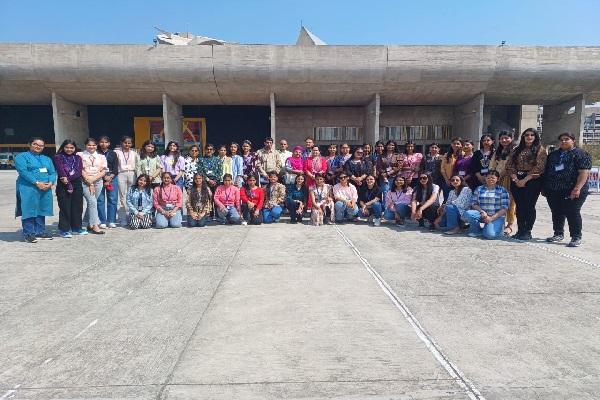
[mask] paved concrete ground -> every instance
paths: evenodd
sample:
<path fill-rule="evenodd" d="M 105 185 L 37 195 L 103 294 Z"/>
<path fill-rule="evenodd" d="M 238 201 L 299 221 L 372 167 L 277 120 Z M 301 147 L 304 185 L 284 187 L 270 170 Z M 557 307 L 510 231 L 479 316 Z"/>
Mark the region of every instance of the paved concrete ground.
<path fill-rule="evenodd" d="M 212 226 L 207 228 L 132 232 L 118 227 L 106 235 L 44 241 L 34 245 L 20 242 L 19 221 L 12 218 L 15 173 L 0 172 L 0 399 L 328 399 L 600 399 L 600 240 L 600 196 L 591 196 L 585 206 L 584 247 L 576 249 L 535 241 L 529 244 L 506 241 L 493 242 L 387 226 L 346 225 L 317 227 L 283 224 L 255 227 Z M 535 236 L 540 239 L 550 234 L 548 210 L 542 198 Z"/>

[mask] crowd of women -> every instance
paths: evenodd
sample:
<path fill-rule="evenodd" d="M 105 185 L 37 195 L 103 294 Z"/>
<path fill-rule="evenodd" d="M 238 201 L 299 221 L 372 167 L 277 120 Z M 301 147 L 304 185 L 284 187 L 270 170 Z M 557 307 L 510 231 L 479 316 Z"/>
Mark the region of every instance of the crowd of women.
<path fill-rule="evenodd" d="M 146 140 L 136 152 L 131 137 L 124 136 L 114 150 L 108 137 L 88 138 L 79 152 L 74 141 L 65 139 L 52 159 L 43 155 L 44 140 L 32 138 L 30 150 L 17 156 L 17 215 L 21 215 L 24 237 L 27 242 L 53 238 L 45 229 L 45 216 L 52 215 L 52 188 L 56 181 L 56 193 L 59 210 L 59 236 L 69 238 L 75 235 L 102 234 L 119 224 L 134 229 L 181 227 L 185 213 L 188 227 L 202 227 L 214 220 L 224 224 L 248 224 L 277 223 L 284 212 L 289 212 L 290 223 L 300 223 L 306 216 L 314 226 L 366 219 L 375 226 L 379 226 L 383 220 L 403 226 L 409 218 L 432 230 L 443 228 L 446 234 L 455 234 L 465 230 L 469 236 L 481 236 L 491 239 L 504 235 L 529 241 L 536 218 L 536 205 L 540 192 L 545 195 L 551 210 L 554 232 L 547 242 L 558 242 L 564 240 L 564 224 L 567 219 L 571 238 L 569 246 L 575 247 L 581 244 L 581 208 L 588 193 L 587 181 L 591 164 L 590 155 L 575 146 L 575 138 L 570 132 L 559 135 L 559 148 L 548 155 L 536 130 L 529 128 L 518 139 L 508 132 L 500 133 L 497 144 L 491 135 L 483 134 L 476 150 L 473 141 L 456 138 L 451 141 L 450 151 L 442 155 L 438 143 L 431 143 L 426 154 L 416 152 L 413 142 L 406 142 L 402 153 L 394 141 L 358 146 L 352 150 L 348 144 L 327 146 L 327 155 L 322 155 L 312 138 L 306 138 L 304 147 L 296 146 L 290 152 L 286 139 L 279 140 L 279 149 L 274 149 L 272 137 L 266 138 L 261 149 L 254 152 L 250 141 L 216 147 L 207 143 L 202 156 L 198 145 L 192 145 L 184 157 L 177 142 L 169 142 L 160 156 L 154 143 Z"/>

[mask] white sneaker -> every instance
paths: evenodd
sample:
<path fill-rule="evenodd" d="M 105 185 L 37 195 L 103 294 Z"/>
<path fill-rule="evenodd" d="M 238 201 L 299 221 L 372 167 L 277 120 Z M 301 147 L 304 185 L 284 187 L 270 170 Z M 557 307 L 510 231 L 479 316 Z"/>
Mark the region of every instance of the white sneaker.
<path fill-rule="evenodd" d="M 381 220 L 378 218 L 374 218 L 373 221 L 374 226 L 380 226 L 381 224 Z"/>
<path fill-rule="evenodd" d="M 242 227 L 243 226 L 246 226 L 248 224 L 247 221 L 246 222 L 245 220 L 241 222 Z"/>
<path fill-rule="evenodd" d="M 118 226 L 114 223 L 109 223 L 108 226 L 110 228 L 115 228 Z"/>
<path fill-rule="evenodd" d="M 100 224 L 99 227 L 101 229 L 107 229 L 107 225 L 105 224 Z"/>

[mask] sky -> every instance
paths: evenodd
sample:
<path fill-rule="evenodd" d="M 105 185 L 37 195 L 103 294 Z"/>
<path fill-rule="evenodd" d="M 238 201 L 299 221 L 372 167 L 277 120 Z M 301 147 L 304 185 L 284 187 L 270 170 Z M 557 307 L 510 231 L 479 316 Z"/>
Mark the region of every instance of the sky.
<path fill-rule="evenodd" d="M 353 44 L 438 44 L 495 45 L 505 41 L 510 45 L 600 45 L 599 17 L 600 13 L 600 0 L 507 0 L 495 1 L 425 0 L 409 1 L 397 0 L 359 1 L 267 0 L 263 1 L 221 0 L 161 0 L 120 0 L 37 0 L 0 0 L 0 42 L 88 43 L 151 44 L 156 32 L 153 27 L 157 26 L 172 32 L 189 32 L 239 43 L 295 44 L 301 23 L 327 43 L 340 45 Z"/>

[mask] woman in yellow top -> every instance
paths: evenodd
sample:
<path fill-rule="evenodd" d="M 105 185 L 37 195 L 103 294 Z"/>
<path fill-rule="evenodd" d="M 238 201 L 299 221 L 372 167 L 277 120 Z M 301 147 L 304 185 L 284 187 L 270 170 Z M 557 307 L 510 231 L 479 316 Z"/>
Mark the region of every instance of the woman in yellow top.
<path fill-rule="evenodd" d="M 227 155 L 227 146 L 225 145 L 220 145 L 218 149 L 218 156 L 220 160 L 222 163 L 222 173 L 220 178 L 219 176 L 219 181 L 222 182 L 225 174 L 228 174 L 233 176 L 233 169 L 232 158 L 228 156 Z"/>
<path fill-rule="evenodd" d="M 455 164 L 458 159 L 462 154 L 462 138 L 456 137 L 451 140 L 451 147 L 449 151 L 444 155 L 441 162 L 440 171 L 443 179 L 442 186 L 442 191 L 444 195 L 444 201 L 447 199 L 450 192 L 452 190 L 451 179 L 453 175 L 453 171 Z"/>

